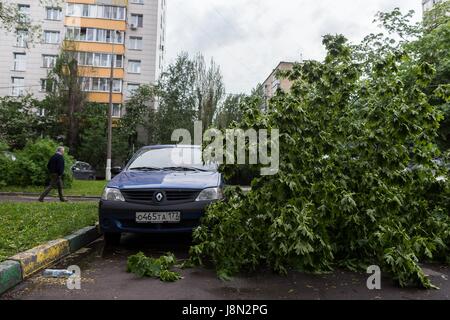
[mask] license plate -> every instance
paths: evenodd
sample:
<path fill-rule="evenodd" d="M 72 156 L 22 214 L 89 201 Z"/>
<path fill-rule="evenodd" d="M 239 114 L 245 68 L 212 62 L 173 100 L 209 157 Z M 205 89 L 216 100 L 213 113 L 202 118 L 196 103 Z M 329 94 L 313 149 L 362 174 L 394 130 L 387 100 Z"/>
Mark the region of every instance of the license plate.
<path fill-rule="evenodd" d="M 179 223 L 181 220 L 181 213 L 179 212 L 140 212 L 136 213 L 136 222 L 139 223 Z"/>

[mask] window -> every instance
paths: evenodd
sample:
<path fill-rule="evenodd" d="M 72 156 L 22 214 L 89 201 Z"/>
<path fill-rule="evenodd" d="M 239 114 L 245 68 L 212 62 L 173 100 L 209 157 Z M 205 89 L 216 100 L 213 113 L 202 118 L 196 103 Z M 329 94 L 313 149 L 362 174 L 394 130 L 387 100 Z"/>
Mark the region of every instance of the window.
<path fill-rule="evenodd" d="M 109 92 L 110 88 L 110 82 L 109 78 L 92 78 L 82 77 L 81 79 L 80 77 L 81 86 L 83 91 Z M 120 79 L 113 79 L 113 92 L 118 93 L 122 92 L 122 80 Z"/>
<path fill-rule="evenodd" d="M 100 53 L 78 52 L 78 61 L 79 65 L 87 66 L 102 67 L 111 67 L 111 60 L 112 54 Z M 123 55 L 114 55 L 115 59 L 115 68 L 123 68 Z"/>
<path fill-rule="evenodd" d="M 12 84 L 12 88 L 11 95 L 14 96 L 19 96 L 23 94 L 25 90 L 25 86 L 24 88 L 25 83 L 25 79 L 22 77 L 12 77 L 11 80 Z"/>
<path fill-rule="evenodd" d="M 30 21 L 30 5 L 26 5 L 20 4 L 18 6 L 19 13 L 20 11 L 21 17 L 19 18 L 19 22 L 26 23 Z"/>
<path fill-rule="evenodd" d="M 92 79 L 85 77 L 81 77 L 80 79 L 81 87 L 83 91 L 90 91 L 90 86 L 91 82 L 90 80 Z"/>
<path fill-rule="evenodd" d="M 14 63 L 13 70 L 16 71 L 25 71 L 26 69 L 26 54 L 24 53 L 14 53 Z"/>
<path fill-rule="evenodd" d="M 80 32 L 79 39 L 81 41 L 86 41 L 87 30 L 89 29 L 85 28 L 80 28 Z"/>
<path fill-rule="evenodd" d="M 99 91 L 101 91 L 105 92 L 109 91 L 109 82 L 110 82 L 108 78 L 99 78 Z"/>
<path fill-rule="evenodd" d="M 68 3 L 66 9 L 66 15 L 69 16 L 81 17 L 96 18 L 108 19 L 119 20 L 125 20 L 126 14 L 126 7 L 111 6 L 107 5 L 83 4 L 78 4 Z"/>
<path fill-rule="evenodd" d="M 97 29 L 97 37 L 96 41 L 101 42 L 106 42 L 107 40 L 106 33 L 107 35 L 107 30 L 101 29 Z"/>
<path fill-rule="evenodd" d="M 16 33 L 17 33 L 16 44 L 17 47 L 27 47 L 28 35 L 28 31 L 26 30 L 17 30 Z"/>
<path fill-rule="evenodd" d="M 48 79 L 41 79 L 41 86 L 40 91 L 43 92 L 50 92 L 54 91 L 54 86 L 53 82 Z"/>
<path fill-rule="evenodd" d="M 90 28 L 81 28 L 73 27 L 75 28 L 67 27 L 66 30 L 66 38 L 75 41 L 103 42 L 111 44 L 114 39 L 114 43 L 123 44 L 124 36 L 124 32 L 116 32 L 116 35 L 114 37 L 114 31 L 110 30 Z"/>
<path fill-rule="evenodd" d="M 112 7 L 108 6 L 103 6 L 102 9 L 103 7 L 101 18 L 110 19 L 112 18 Z"/>
<path fill-rule="evenodd" d="M 128 67 L 128 72 L 131 73 L 141 73 L 141 61 L 137 60 L 129 60 Z"/>
<path fill-rule="evenodd" d="M 118 68 L 123 68 L 123 56 L 121 55 L 116 55 L 115 58 L 115 67 Z"/>
<path fill-rule="evenodd" d="M 122 80 L 118 79 L 114 79 L 113 82 L 113 92 L 119 93 L 122 92 Z"/>
<path fill-rule="evenodd" d="M 95 37 L 96 31 L 95 29 L 89 28 L 88 30 L 87 28 L 87 32 L 86 39 L 88 41 L 95 41 Z"/>
<path fill-rule="evenodd" d="M 46 68 L 53 68 L 55 65 L 57 57 L 56 55 L 43 55 L 43 67 Z"/>
<path fill-rule="evenodd" d="M 100 54 L 100 62 L 99 66 L 104 67 L 106 67 L 111 66 L 111 62 L 110 57 L 112 57 L 108 54 Z"/>
<path fill-rule="evenodd" d="M 92 88 L 91 86 L 90 91 L 99 91 L 99 80 L 101 79 L 97 78 L 93 78 L 91 79 L 92 83 Z"/>
<path fill-rule="evenodd" d="M 275 78 L 272 82 L 272 90 L 275 91 L 279 89 L 281 84 L 280 80 Z"/>
<path fill-rule="evenodd" d="M 141 37 L 130 37 L 129 49 L 136 50 L 142 50 L 143 48 L 143 38 Z"/>
<path fill-rule="evenodd" d="M 94 64 L 94 54 L 92 53 L 86 53 L 86 60 L 85 64 L 89 66 L 93 66 Z"/>
<path fill-rule="evenodd" d="M 122 113 L 122 105 L 120 104 L 113 104 L 112 113 L 112 117 L 121 117 Z"/>
<path fill-rule="evenodd" d="M 60 41 L 60 32 L 58 31 L 44 31 L 44 43 L 51 44 L 58 44 Z"/>
<path fill-rule="evenodd" d="M 138 28 L 142 28 L 143 26 L 143 15 L 141 14 L 131 14 L 131 18 L 130 21 L 131 25 L 133 25 Z"/>
<path fill-rule="evenodd" d="M 61 20 L 62 16 L 62 12 L 61 8 L 46 7 L 46 19 L 49 20 Z"/>
<path fill-rule="evenodd" d="M 138 90 L 140 86 L 139 84 L 128 83 L 127 88 L 127 96 L 132 96 L 136 90 Z"/>
<path fill-rule="evenodd" d="M 131 0 L 131 3 L 136 4 L 144 4 L 144 0 Z"/>
<path fill-rule="evenodd" d="M 121 20 L 125 20 L 126 12 L 126 11 L 125 7 L 117 7 L 118 11 L 117 10 L 117 15 L 116 19 Z"/>

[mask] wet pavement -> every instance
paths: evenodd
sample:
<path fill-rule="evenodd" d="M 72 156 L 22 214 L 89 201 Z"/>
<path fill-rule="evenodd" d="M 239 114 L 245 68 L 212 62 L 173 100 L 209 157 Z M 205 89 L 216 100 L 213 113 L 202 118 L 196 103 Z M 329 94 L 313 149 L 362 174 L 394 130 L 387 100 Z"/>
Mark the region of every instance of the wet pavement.
<path fill-rule="evenodd" d="M 382 289 L 373 291 L 367 289 L 366 282 L 369 275 L 337 270 L 330 274 L 315 275 L 296 272 L 290 272 L 288 276 L 281 276 L 268 271 L 261 271 L 252 275 L 240 275 L 227 282 L 219 280 L 212 269 L 200 268 L 179 270 L 184 278 L 174 283 L 164 283 L 156 279 L 141 278 L 126 272 L 126 261 L 129 256 L 141 251 L 150 256 L 158 257 L 169 251 L 174 253 L 179 260 L 187 259 L 190 240 L 189 236 L 160 235 L 156 236 L 125 235 L 120 246 L 108 249 L 101 239 L 56 264 L 53 268 L 66 268 L 72 265 L 78 265 L 81 269 L 82 275 L 81 290 L 67 290 L 65 279 L 43 278 L 41 272 L 3 295 L 0 300 L 21 299 L 54 299 L 58 300 L 107 299 L 145 299 L 172 300 L 176 299 L 191 300 L 218 300 L 222 299 L 243 300 L 295 300 L 299 299 L 316 300 L 336 299 L 341 300 L 391 300 L 395 299 L 410 300 L 424 300 L 431 299 L 446 300 L 450 299 L 449 266 L 433 265 L 425 265 L 424 269 L 430 276 L 434 284 L 441 288 L 440 290 L 424 290 L 413 288 L 402 289 L 395 286 L 387 275 L 382 276 Z"/>

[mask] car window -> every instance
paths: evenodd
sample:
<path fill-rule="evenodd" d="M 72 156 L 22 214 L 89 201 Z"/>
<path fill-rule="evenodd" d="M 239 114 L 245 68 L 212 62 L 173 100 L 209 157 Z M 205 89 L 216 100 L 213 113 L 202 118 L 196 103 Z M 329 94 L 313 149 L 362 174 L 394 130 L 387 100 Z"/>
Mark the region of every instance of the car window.
<path fill-rule="evenodd" d="M 139 152 L 134 158 L 128 168 L 128 170 L 135 168 L 147 167 L 156 168 L 181 167 L 191 167 L 209 171 L 217 171 L 217 164 L 212 163 L 208 164 L 203 163 L 202 158 L 202 152 L 200 148 L 165 148 L 161 149 L 146 149 Z"/>
<path fill-rule="evenodd" d="M 81 165 L 81 169 L 84 170 L 89 170 L 89 164 L 85 163 L 82 163 Z"/>

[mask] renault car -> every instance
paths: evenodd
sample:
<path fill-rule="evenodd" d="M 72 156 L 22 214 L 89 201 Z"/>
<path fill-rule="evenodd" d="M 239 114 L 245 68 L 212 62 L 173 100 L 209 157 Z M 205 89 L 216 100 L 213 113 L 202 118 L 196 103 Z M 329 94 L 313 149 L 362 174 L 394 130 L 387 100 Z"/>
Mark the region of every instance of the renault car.
<path fill-rule="evenodd" d="M 122 233 L 189 233 L 200 224 L 200 219 L 203 215 L 208 205 L 223 198 L 223 181 L 216 164 L 205 164 L 202 160 L 202 151 L 200 146 L 161 145 L 145 147 L 138 151 L 120 174 L 115 177 L 105 188 L 99 205 L 99 224 L 107 243 L 118 244 Z"/>

